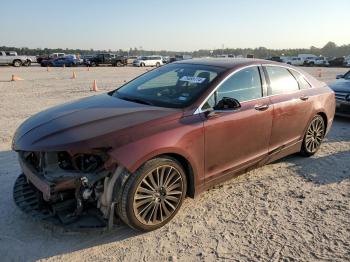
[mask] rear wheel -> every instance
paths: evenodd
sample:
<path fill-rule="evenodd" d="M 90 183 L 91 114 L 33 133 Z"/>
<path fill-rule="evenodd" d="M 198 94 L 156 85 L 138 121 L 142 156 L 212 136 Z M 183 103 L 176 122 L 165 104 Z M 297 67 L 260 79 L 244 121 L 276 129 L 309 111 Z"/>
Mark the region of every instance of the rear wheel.
<path fill-rule="evenodd" d="M 311 156 L 316 153 L 320 146 L 324 137 L 325 133 L 325 125 L 324 120 L 321 115 L 316 115 L 312 120 L 309 125 L 305 134 L 304 139 L 302 144 L 301 153 L 306 156 Z"/>
<path fill-rule="evenodd" d="M 26 66 L 30 66 L 31 65 L 31 61 L 29 60 L 28 60 L 23 64 Z"/>
<path fill-rule="evenodd" d="M 160 63 L 158 61 L 156 64 L 156 67 L 160 67 Z"/>
<path fill-rule="evenodd" d="M 117 61 L 116 66 L 119 67 L 123 66 L 123 63 L 121 61 Z"/>
<path fill-rule="evenodd" d="M 14 62 L 13 60 L 13 66 L 16 67 L 20 67 L 22 64 L 23 63 L 19 60 L 15 60 Z"/>
<path fill-rule="evenodd" d="M 144 67 L 146 65 L 144 63 L 140 63 L 140 67 Z"/>
<path fill-rule="evenodd" d="M 186 195 L 187 185 L 186 177 L 182 167 L 174 158 L 162 157 L 153 159 L 145 163 L 142 167 L 129 177 L 128 181 L 123 189 L 119 207 L 118 214 L 122 220 L 130 226 L 138 230 L 145 231 L 151 231 L 163 226 L 171 220 L 179 210 Z"/>

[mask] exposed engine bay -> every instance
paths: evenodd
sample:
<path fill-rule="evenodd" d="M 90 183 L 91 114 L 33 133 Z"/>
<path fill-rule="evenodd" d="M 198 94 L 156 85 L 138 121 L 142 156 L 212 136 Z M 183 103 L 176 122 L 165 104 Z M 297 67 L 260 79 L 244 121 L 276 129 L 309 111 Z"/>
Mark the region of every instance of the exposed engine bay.
<path fill-rule="evenodd" d="M 14 198 L 17 205 L 25 212 L 30 213 L 35 217 L 62 225 L 74 228 L 111 228 L 116 221 L 115 216 L 114 207 L 117 197 L 115 190 L 117 185 L 123 183 L 121 176 L 123 172 L 123 168 L 117 165 L 111 160 L 106 152 L 102 150 L 81 153 L 69 152 L 19 152 L 19 161 L 22 168 L 23 174 L 19 176 L 15 184 L 14 193 Z"/>

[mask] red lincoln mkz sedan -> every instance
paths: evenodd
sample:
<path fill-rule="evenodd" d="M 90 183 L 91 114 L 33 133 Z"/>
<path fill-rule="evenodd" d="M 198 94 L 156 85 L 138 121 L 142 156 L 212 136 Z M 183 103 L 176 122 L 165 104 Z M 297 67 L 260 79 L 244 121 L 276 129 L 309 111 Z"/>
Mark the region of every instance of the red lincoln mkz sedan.
<path fill-rule="evenodd" d="M 170 64 L 143 74 L 114 91 L 58 106 L 32 116 L 19 127 L 14 136 L 13 149 L 17 152 L 23 173 L 17 178 L 14 188 L 14 199 L 18 206 L 35 217 L 43 220 L 73 228 L 100 227 L 111 228 L 118 218 L 133 228 L 144 231 L 154 230 L 169 222 L 177 212 L 186 196 L 192 197 L 220 181 L 296 152 L 310 157 L 318 150 L 323 139 L 331 127 L 335 111 L 335 99 L 333 91 L 324 83 L 294 67 L 270 61 L 251 59 L 194 59 Z"/>

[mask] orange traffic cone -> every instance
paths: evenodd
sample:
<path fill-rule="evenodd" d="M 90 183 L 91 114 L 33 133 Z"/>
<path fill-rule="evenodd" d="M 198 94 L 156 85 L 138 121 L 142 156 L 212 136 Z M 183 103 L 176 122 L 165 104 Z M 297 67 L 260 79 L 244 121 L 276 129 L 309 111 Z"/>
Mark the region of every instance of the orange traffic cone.
<path fill-rule="evenodd" d="M 73 72 L 71 80 L 72 79 L 76 79 L 76 74 L 74 70 Z"/>
<path fill-rule="evenodd" d="M 96 80 L 94 80 L 92 88 L 92 91 L 97 92 L 98 90 L 97 84 Z"/>
<path fill-rule="evenodd" d="M 24 80 L 22 78 L 18 77 L 19 76 L 12 75 L 11 81 L 19 81 Z"/>

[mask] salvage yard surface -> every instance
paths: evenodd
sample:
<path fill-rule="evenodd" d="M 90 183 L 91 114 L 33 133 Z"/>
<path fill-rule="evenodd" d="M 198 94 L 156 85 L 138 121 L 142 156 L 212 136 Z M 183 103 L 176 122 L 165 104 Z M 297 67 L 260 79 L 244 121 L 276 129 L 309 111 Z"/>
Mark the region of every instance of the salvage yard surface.
<path fill-rule="evenodd" d="M 144 234 L 136 232 L 123 225 L 107 233 L 65 233 L 56 229 L 49 229 L 37 222 L 33 221 L 16 207 L 12 198 L 12 189 L 14 182 L 20 171 L 16 156 L 11 150 L 11 140 L 16 129 L 25 119 L 42 110 L 61 103 L 96 94 L 90 90 L 95 79 L 100 93 L 109 91 L 140 74 L 146 72 L 146 68 L 116 67 L 79 68 L 49 68 L 34 67 L 24 68 L 0 67 L 0 261 L 33 261 L 37 260 L 62 261 L 210 261 L 218 260 L 237 261 L 350 261 L 350 119 L 336 118 L 331 130 L 317 154 L 311 158 L 305 158 L 295 155 L 242 175 L 201 194 L 195 199 L 187 199 L 182 208 L 171 222 L 159 230 Z M 320 79 L 329 83 L 335 80 L 335 75 L 347 72 L 346 68 L 322 68 Z M 317 67 L 304 69 L 318 78 L 319 72 Z M 9 82 L 12 74 L 24 79 L 23 81 Z M 77 78 L 71 79 L 74 70 Z"/>

